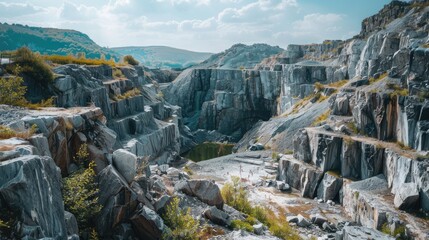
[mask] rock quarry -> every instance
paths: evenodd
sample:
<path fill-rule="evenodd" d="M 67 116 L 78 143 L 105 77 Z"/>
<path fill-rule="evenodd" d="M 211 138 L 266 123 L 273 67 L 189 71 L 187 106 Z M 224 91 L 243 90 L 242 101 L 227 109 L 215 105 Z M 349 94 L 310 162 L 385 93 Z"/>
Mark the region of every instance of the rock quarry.
<path fill-rule="evenodd" d="M 101 239 L 170 239 L 175 230 L 166 217 L 175 203 L 199 225 L 198 231 L 206 233 L 201 239 L 356 239 L 429 239 L 429 6 L 427 0 L 414 0 L 410 2 L 393 1 L 373 16 L 363 20 L 361 32 L 349 40 L 327 40 L 322 43 L 307 45 L 290 45 L 284 50 L 259 44 L 248 48 L 238 45 L 178 74 L 167 74 L 140 66 L 124 65 L 120 66 L 64 64 L 51 67 L 56 79 L 47 86 L 55 99 L 55 106 L 37 109 L 0 105 L 0 124 L 16 132 L 35 130 L 26 136 L 3 137 L 0 142 L 0 239 L 91 239 L 91 233 Z M 63 192 L 65 180 L 81 171 L 77 155 L 82 146 L 86 146 L 88 156 L 95 164 L 96 184 L 99 191 L 95 199 L 101 208 L 94 217 L 93 229 L 87 233 L 78 227 L 79 218 L 65 208 Z M 233 206 L 224 190 L 237 176 L 252 206 L 267 207 L 290 231 L 286 237 L 273 230 L 274 223 L 254 217 L 250 211 Z M 184 157 L 188 151 L 205 142 L 234 143 L 233 153 L 205 161 L 195 162 Z M 254 55 L 242 55 L 246 50 Z M 173 81 L 164 79 L 175 76 Z"/>

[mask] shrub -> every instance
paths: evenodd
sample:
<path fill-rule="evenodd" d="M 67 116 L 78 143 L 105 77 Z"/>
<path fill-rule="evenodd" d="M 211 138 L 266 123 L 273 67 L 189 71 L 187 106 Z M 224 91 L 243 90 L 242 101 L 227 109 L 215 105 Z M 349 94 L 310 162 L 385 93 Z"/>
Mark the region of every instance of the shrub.
<path fill-rule="evenodd" d="M 280 159 L 280 155 L 276 152 L 272 152 L 272 159 L 276 161 L 279 161 Z"/>
<path fill-rule="evenodd" d="M 71 55 L 67 56 L 55 55 L 50 55 L 48 56 L 46 55 L 41 57 L 47 61 L 51 61 L 52 63 L 61 64 L 69 64 L 90 65 L 108 65 L 112 67 L 116 65 L 114 60 L 112 59 L 108 60 L 102 59 L 97 59 L 77 58 Z"/>
<path fill-rule="evenodd" d="M 243 229 L 247 231 L 253 231 L 253 226 L 256 222 L 256 219 L 267 226 L 272 234 L 282 239 L 300 239 L 298 234 L 291 228 L 285 218 L 286 214 L 282 212 L 277 215 L 270 209 L 265 207 L 258 206 L 252 207 L 248 199 L 247 193 L 240 181 L 240 178 L 236 177 L 232 177 L 232 183 L 227 183 L 222 187 L 221 192 L 224 199 L 225 203 L 233 207 L 238 210 L 244 212 L 250 216 L 243 221 L 235 220 L 237 221 L 232 221 L 232 227 L 235 228 Z"/>
<path fill-rule="evenodd" d="M 356 125 L 352 120 L 351 122 L 349 122 L 346 124 L 348 128 L 352 133 L 357 134 L 359 133 L 359 130 Z"/>
<path fill-rule="evenodd" d="M 10 128 L 6 126 L 2 125 L 0 125 L 0 139 L 7 139 L 15 137 L 20 138 L 27 139 L 31 137 L 37 130 L 37 125 L 35 125 L 33 124 L 29 130 L 22 132 L 17 132 Z"/>
<path fill-rule="evenodd" d="M 382 74 L 377 78 L 371 78 L 369 79 L 369 83 L 370 85 L 375 83 L 383 79 L 388 76 L 388 73 L 387 72 Z"/>
<path fill-rule="evenodd" d="M 267 218 L 265 223 L 268 227 L 270 232 L 275 236 L 282 239 L 287 240 L 296 240 L 300 239 L 299 235 L 294 231 L 287 222 L 285 213 L 281 212 L 277 215 L 270 209 L 269 208 L 265 208 Z"/>
<path fill-rule="evenodd" d="M 81 232 L 89 232 L 94 225 L 96 217 L 102 207 L 98 202 L 99 189 L 96 181 L 95 164 L 93 160 L 88 164 L 88 168 L 82 168 L 68 177 L 64 179 L 63 196 L 65 209 L 74 214 L 77 220 L 79 228 Z M 81 155 L 80 154 L 88 150 L 82 150 L 87 145 L 82 145 L 74 159 L 84 156 L 90 156 L 85 153 Z M 88 159 L 84 159 L 83 161 L 88 161 Z"/>
<path fill-rule="evenodd" d="M 113 77 L 116 79 L 120 79 L 125 78 L 125 76 L 119 68 L 114 68 L 113 71 Z"/>
<path fill-rule="evenodd" d="M 117 100 L 115 101 L 126 99 L 140 95 L 141 95 L 141 91 L 139 89 L 135 88 L 132 88 L 134 89 L 128 91 L 123 94 L 115 96 L 114 95 L 114 100 Z"/>
<path fill-rule="evenodd" d="M 238 210 L 247 214 L 251 214 L 253 209 L 252 208 L 250 201 L 248 199 L 248 193 L 245 189 L 241 182 L 240 178 L 236 176 L 232 176 L 231 178 L 232 182 L 229 182 L 225 183 L 221 190 L 221 194 L 226 204 L 227 204 Z"/>
<path fill-rule="evenodd" d="M 290 155 L 294 153 L 294 151 L 289 149 L 287 149 L 286 151 L 285 149 L 285 154 L 288 155 Z"/>
<path fill-rule="evenodd" d="M 24 96 L 27 90 L 27 87 L 23 85 L 24 81 L 23 78 L 18 76 L 21 70 L 21 69 L 18 64 L 14 70 L 14 72 L 15 76 L 10 78 L 0 78 L 0 104 L 12 105 L 17 106 L 24 106 L 28 103 Z"/>
<path fill-rule="evenodd" d="M 194 219 L 190 213 L 190 209 L 188 207 L 187 211 L 179 209 L 179 204 L 180 200 L 178 197 L 174 197 L 168 206 L 167 206 L 165 215 L 163 217 L 165 224 L 171 228 L 171 232 L 167 233 L 167 236 L 164 236 L 164 238 L 169 239 L 178 239 L 191 240 L 198 239 L 198 233 L 197 231 L 199 227 L 199 223 Z"/>
<path fill-rule="evenodd" d="M 25 47 L 22 47 L 16 51 L 16 58 L 15 62 L 21 66 L 21 73 L 24 74 L 33 80 L 39 83 L 43 86 L 47 86 L 49 82 L 53 81 L 54 76 L 49 66 L 44 62 L 43 58 L 38 55 L 34 54 L 31 50 Z"/>
<path fill-rule="evenodd" d="M 349 80 L 346 79 L 339 81 L 328 84 L 329 87 L 338 87 L 336 88 L 344 86 L 348 81 Z"/>
<path fill-rule="evenodd" d="M 319 82 L 316 82 L 314 85 L 317 92 L 323 91 L 322 90 L 326 87 L 324 85 Z"/>
<path fill-rule="evenodd" d="M 241 229 L 249 232 L 253 232 L 254 230 L 253 226 L 249 223 L 241 220 L 232 220 L 231 223 L 231 228 L 236 229 Z"/>
<path fill-rule="evenodd" d="M 130 55 L 125 55 L 123 61 L 124 59 L 124 62 L 130 65 L 136 66 L 140 64 L 139 63 L 135 58 L 134 60 L 134 57 Z"/>
<path fill-rule="evenodd" d="M 42 108 L 49 107 L 54 107 L 54 97 L 52 97 L 47 99 L 40 101 L 42 102 L 36 103 L 28 103 L 26 106 L 27 108 L 32 109 L 38 110 Z"/>
<path fill-rule="evenodd" d="M 331 110 L 328 110 L 326 111 L 316 118 L 312 125 L 312 126 L 316 126 L 326 120 L 327 120 L 331 112 Z"/>

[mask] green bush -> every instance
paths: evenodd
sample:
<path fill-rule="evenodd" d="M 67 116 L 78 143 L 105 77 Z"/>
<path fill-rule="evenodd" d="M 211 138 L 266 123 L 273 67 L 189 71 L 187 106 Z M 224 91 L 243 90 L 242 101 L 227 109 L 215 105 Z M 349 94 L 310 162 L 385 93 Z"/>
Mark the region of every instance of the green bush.
<path fill-rule="evenodd" d="M 21 69 L 19 65 L 15 67 L 14 72 L 14 76 L 10 78 L 0 78 L 0 104 L 12 105 L 17 106 L 24 106 L 28 103 L 24 96 L 27 90 L 27 87 L 23 85 L 24 81 L 23 78 L 18 76 L 19 72 L 20 74 Z"/>
<path fill-rule="evenodd" d="M 10 128 L 6 126 L 2 125 L 0 125 L 0 139 L 8 139 L 14 137 L 26 139 L 30 138 L 37 130 L 37 125 L 32 125 L 28 130 L 21 132 L 17 132 Z"/>
<path fill-rule="evenodd" d="M 194 240 L 199 239 L 198 229 L 200 224 L 194 219 L 190 213 L 190 209 L 188 207 L 187 211 L 179 209 L 179 205 L 180 199 L 175 196 L 167 207 L 165 215 L 163 217 L 166 225 L 170 227 L 171 231 L 164 236 L 165 239 L 171 239 L 176 240 L 180 239 L 187 240 Z"/>
<path fill-rule="evenodd" d="M 253 226 L 249 223 L 244 221 L 238 220 L 232 220 L 231 223 L 231 228 L 236 229 L 241 229 L 249 232 L 253 232 L 254 230 Z"/>
<path fill-rule="evenodd" d="M 54 80 L 54 76 L 50 68 L 44 61 L 42 57 L 33 53 L 31 50 L 25 47 L 22 47 L 16 51 L 16 58 L 15 62 L 22 67 L 21 73 L 27 76 L 33 80 L 39 83 L 43 86 L 48 86 L 46 85 Z"/>
<path fill-rule="evenodd" d="M 134 58 L 134 57 L 130 55 L 128 55 L 124 56 L 124 59 L 123 59 L 125 63 L 135 66 L 139 65 L 139 62 L 135 59 Z"/>
<path fill-rule="evenodd" d="M 278 214 L 274 213 L 271 209 L 259 206 L 252 207 L 250 202 L 248 199 L 248 194 L 241 183 L 239 177 L 232 177 L 232 183 L 227 183 L 222 187 L 221 192 L 224 199 L 225 203 L 249 215 L 244 221 L 237 220 L 233 221 L 231 227 L 245 230 L 251 232 L 253 231 L 253 226 L 257 220 L 267 226 L 273 235 L 282 239 L 292 239 L 290 240 L 300 239 L 299 235 L 291 228 L 285 218 L 286 214 L 282 212 Z"/>
<path fill-rule="evenodd" d="M 99 189 L 96 181 L 95 164 L 92 160 L 88 165 L 88 168 L 82 168 L 68 177 L 64 179 L 63 196 L 65 209 L 70 212 L 76 217 L 80 231 L 83 232 L 90 232 L 92 227 L 95 225 L 95 218 L 101 209 L 102 207 L 98 202 Z M 81 156 L 90 156 L 86 154 L 87 150 L 87 146 L 83 144 L 77 153 L 81 152 Z M 88 159 L 84 159 L 83 161 L 88 161 Z"/>
<path fill-rule="evenodd" d="M 251 214 L 252 212 L 252 207 L 250 202 L 248 199 L 248 193 L 245 189 L 241 182 L 241 178 L 234 176 L 231 177 L 232 182 L 229 182 L 225 183 L 221 190 L 221 194 L 223 198 L 225 203 L 229 205 L 238 210 L 247 214 Z"/>

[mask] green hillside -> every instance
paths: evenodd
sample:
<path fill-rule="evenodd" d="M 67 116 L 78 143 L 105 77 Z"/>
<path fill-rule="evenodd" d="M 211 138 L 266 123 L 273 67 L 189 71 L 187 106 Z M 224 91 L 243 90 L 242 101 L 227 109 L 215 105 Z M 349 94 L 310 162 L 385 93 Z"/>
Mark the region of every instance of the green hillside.
<path fill-rule="evenodd" d="M 80 52 L 84 52 L 87 58 L 99 58 L 103 53 L 107 59 L 109 59 L 113 56 L 118 59 L 118 54 L 109 49 L 101 47 L 91 40 L 87 35 L 77 31 L 49 28 L 31 27 L 18 24 L 14 24 L 0 23 L 0 51 L 8 51 L 15 50 L 23 46 L 29 47 L 32 51 L 41 53 L 42 54 L 53 55 L 51 54 L 61 55 L 76 54 Z"/>
<path fill-rule="evenodd" d="M 196 52 L 180 49 L 170 47 L 160 46 L 149 46 L 145 47 L 127 47 L 111 48 L 116 52 L 121 55 L 131 55 L 135 58 L 141 63 L 149 67 L 164 68 L 185 68 L 199 63 L 205 60 L 210 57 L 213 53 L 204 53 Z"/>

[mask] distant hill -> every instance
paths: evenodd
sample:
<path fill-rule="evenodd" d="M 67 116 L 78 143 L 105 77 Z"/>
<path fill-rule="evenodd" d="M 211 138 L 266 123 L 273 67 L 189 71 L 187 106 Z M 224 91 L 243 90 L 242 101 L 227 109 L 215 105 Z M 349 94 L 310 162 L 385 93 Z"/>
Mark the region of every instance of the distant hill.
<path fill-rule="evenodd" d="M 257 44 L 249 45 L 239 44 L 235 44 L 230 48 L 221 53 L 215 54 L 200 64 L 194 67 L 199 68 L 209 68 L 232 69 L 237 69 L 241 68 L 252 69 L 264 59 L 277 54 L 281 53 L 285 50 L 277 46 L 272 46 L 265 44 Z"/>
<path fill-rule="evenodd" d="M 131 55 L 141 63 L 148 67 L 157 68 L 185 68 L 190 66 L 195 65 L 205 60 L 210 57 L 213 53 L 207 53 L 195 52 L 186 50 L 163 46 L 147 46 L 145 47 L 125 47 L 111 48 L 116 52 L 121 55 Z"/>
<path fill-rule="evenodd" d="M 109 59 L 113 56 L 117 59 L 119 59 L 119 54 L 109 49 L 101 47 L 89 38 L 86 34 L 73 30 L 69 30 L 49 28 L 31 27 L 18 24 L 14 24 L 0 23 L 0 51 L 8 51 L 15 50 L 23 46 L 27 46 L 33 51 L 51 55 L 55 54 L 60 55 L 76 54 L 80 52 L 84 52 L 87 58 L 99 58 L 103 53 L 107 59 Z"/>

